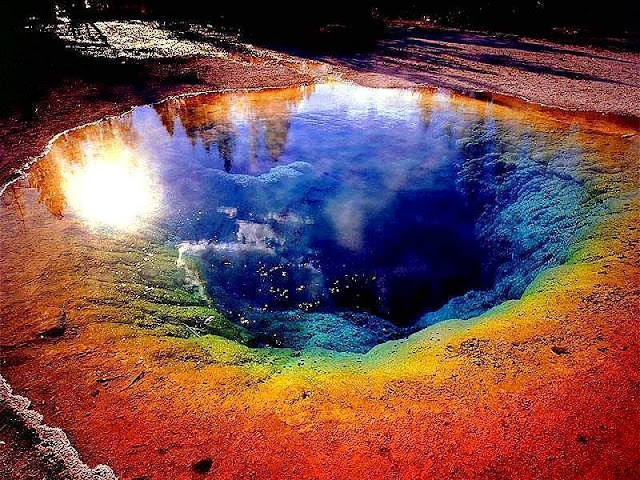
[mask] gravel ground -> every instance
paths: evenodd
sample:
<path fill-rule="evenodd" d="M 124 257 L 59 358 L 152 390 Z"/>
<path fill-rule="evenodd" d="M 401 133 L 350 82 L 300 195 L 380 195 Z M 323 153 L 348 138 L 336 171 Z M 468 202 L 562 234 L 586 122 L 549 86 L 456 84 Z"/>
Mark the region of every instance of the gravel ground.
<path fill-rule="evenodd" d="M 345 57 L 326 56 L 321 58 L 349 78 L 375 86 L 391 85 L 406 86 L 419 85 L 441 87 L 466 92 L 481 91 L 516 96 L 531 102 L 573 110 L 640 116 L 640 53 L 571 46 L 512 36 L 491 36 L 486 34 L 448 30 L 433 30 L 417 24 L 408 24 L 390 26 L 388 38 L 381 40 L 373 51 Z"/>
<path fill-rule="evenodd" d="M 168 58 L 203 56 L 214 56 L 225 57 L 227 52 L 223 49 L 216 47 L 215 42 L 231 38 L 203 28 L 198 29 L 201 38 L 197 40 L 188 39 L 180 36 L 169 28 L 165 28 L 157 22 L 130 21 L 74 22 L 67 20 L 45 28 L 66 42 L 69 48 L 89 56 L 121 59 L 125 58 L 142 60 Z"/>

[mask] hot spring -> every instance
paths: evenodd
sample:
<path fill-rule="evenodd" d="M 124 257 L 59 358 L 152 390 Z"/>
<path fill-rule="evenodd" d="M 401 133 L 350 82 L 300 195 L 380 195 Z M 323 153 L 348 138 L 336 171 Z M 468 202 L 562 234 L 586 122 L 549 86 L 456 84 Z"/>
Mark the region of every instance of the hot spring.
<path fill-rule="evenodd" d="M 81 263 L 97 286 L 77 294 L 67 313 L 114 318 L 179 336 L 215 334 L 258 347 L 320 348 L 361 353 L 380 343 L 408 335 L 440 320 L 473 318 L 508 299 L 518 299 L 540 271 L 566 261 L 573 241 L 606 212 L 607 205 L 592 192 L 589 172 L 581 167 L 585 132 L 579 127 L 541 128 L 524 115 L 497 113 L 493 104 L 434 91 L 368 88 L 340 83 L 279 90 L 206 94 L 168 100 L 159 104 L 134 108 L 130 113 L 66 132 L 53 141 L 49 152 L 3 194 L 0 216 L 4 237 L 11 237 L 13 248 L 32 248 L 34 257 L 31 281 L 10 282 L 16 305 L 44 288 L 51 296 L 70 288 Z"/>

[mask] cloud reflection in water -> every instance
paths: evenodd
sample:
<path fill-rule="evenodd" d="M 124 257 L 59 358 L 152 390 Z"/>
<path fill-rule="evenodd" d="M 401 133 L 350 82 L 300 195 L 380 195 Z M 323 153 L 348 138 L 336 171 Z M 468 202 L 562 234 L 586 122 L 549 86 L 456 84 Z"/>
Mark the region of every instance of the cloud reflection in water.
<path fill-rule="evenodd" d="M 127 230 L 155 228 L 180 252 L 180 265 L 200 265 L 189 274 L 233 320 L 247 327 L 260 344 L 286 345 L 298 348 L 317 346 L 339 350 L 363 351 L 382 341 L 405 334 L 444 318 L 468 318 L 505 299 L 518 297 L 538 272 L 565 259 L 570 240 L 598 214 L 578 171 L 582 147 L 578 137 L 567 131 L 555 136 L 519 118 L 495 115 L 492 105 L 427 91 L 376 89 L 341 84 L 270 91 L 193 96 L 135 109 L 132 114 L 79 130 L 56 143 L 52 152 L 33 169 L 29 182 L 40 190 L 41 199 L 56 216 L 73 214 L 88 224 Z"/>

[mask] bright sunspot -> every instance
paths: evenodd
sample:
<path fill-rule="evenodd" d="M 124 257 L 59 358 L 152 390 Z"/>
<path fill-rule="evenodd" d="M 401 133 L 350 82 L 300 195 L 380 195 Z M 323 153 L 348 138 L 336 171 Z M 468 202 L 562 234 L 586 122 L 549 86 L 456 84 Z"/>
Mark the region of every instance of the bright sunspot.
<path fill-rule="evenodd" d="M 110 227 L 122 230 L 136 230 L 156 210 L 158 203 L 158 193 L 143 159 L 139 158 L 129 148 L 119 146 L 114 148 L 94 150 L 90 146 L 86 148 L 84 162 L 80 164 L 70 165 L 63 169 L 64 191 L 68 207 L 77 215 L 92 225 Z"/>

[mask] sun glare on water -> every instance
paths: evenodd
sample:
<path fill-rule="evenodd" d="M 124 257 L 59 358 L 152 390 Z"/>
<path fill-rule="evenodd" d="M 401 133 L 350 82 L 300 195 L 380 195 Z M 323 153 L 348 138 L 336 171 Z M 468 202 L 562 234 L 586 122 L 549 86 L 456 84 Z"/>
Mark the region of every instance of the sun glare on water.
<path fill-rule="evenodd" d="M 140 228 L 157 209 L 159 201 L 157 187 L 154 183 L 144 160 L 126 147 L 118 147 L 98 150 L 88 147 L 85 151 L 83 162 L 63 167 L 64 192 L 67 204 L 72 212 L 93 226 L 104 226 L 122 230 L 131 231 Z"/>

